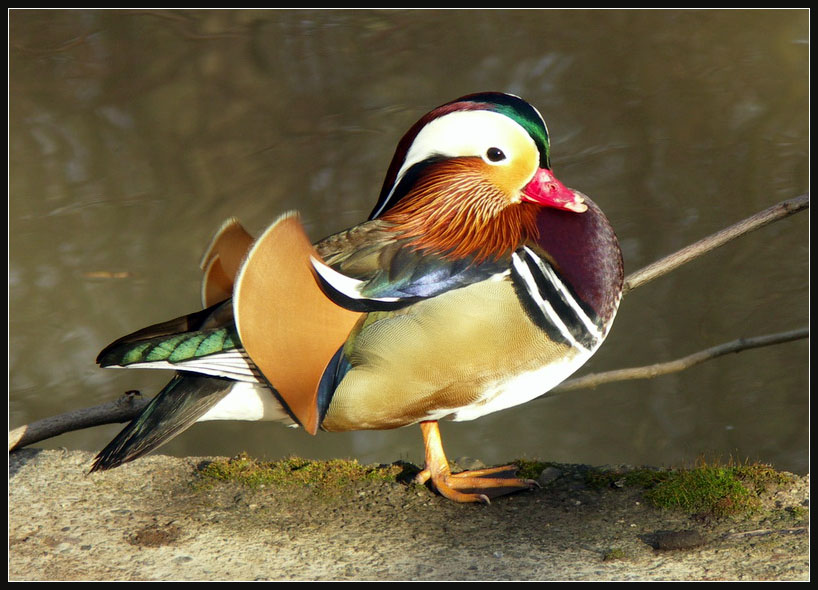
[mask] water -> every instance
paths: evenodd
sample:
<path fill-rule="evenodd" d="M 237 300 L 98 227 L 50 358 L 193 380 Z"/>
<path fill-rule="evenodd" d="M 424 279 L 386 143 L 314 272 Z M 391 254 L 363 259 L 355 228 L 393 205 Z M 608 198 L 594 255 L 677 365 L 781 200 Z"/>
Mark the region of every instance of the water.
<path fill-rule="evenodd" d="M 355 11 L 15 11 L 10 14 L 9 426 L 114 399 L 130 388 L 152 395 L 169 377 L 158 372 L 101 370 L 92 362 L 103 345 L 128 332 L 198 307 L 199 258 L 211 234 L 227 216 L 237 216 L 256 234 L 284 210 L 298 209 L 315 239 L 363 220 L 371 209 L 398 139 L 421 114 L 460 95 L 483 90 L 504 90 L 523 96 L 543 113 L 552 136 L 552 162 L 559 179 L 591 196 L 606 211 L 620 238 L 628 272 L 779 201 L 808 191 L 808 13 L 804 11 Z M 442 425 L 449 456 L 471 455 L 493 463 L 524 456 L 567 462 L 682 465 L 703 456 L 758 459 L 797 472 L 808 471 L 808 340 L 723 357 L 682 373 L 647 381 L 614 384 L 534 402 L 472 422 Z M 728 340 L 806 326 L 809 312 L 809 215 L 801 213 L 743 238 L 626 296 L 608 342 L 583 373 L 669 360 Z M 367 461 L 423 460 L 419 429 L 310 436 L 270 424 L 219 423 L 198 425 L 162 449 L 176 455 L 232 454 L 245 450 L 256 456 L 354 457 Z M 98 451 L 120 429 L 115 424 L 65 435 L 43 444 Z"/>

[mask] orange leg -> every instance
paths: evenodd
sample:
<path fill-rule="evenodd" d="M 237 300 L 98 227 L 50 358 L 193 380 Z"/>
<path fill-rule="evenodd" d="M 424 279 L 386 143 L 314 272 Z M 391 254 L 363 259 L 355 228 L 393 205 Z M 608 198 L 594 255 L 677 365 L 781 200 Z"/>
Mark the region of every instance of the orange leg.
<path fill-rule="evenodd" d="M 490 497 L 496 497 L 521 490 L 538 487 L 535 481 L 516 478 L 517 467 L 513 465 L 468 471 L 452 474 L 444 451 L 437 421 L 425 421 L 420 423 L 425 445 L 426 466 L 415 478 L 416 483 L 425 484 L 430 479 L 434 488 L 444 497 L 457 502 L 477 502 L 490 503 Z"/>

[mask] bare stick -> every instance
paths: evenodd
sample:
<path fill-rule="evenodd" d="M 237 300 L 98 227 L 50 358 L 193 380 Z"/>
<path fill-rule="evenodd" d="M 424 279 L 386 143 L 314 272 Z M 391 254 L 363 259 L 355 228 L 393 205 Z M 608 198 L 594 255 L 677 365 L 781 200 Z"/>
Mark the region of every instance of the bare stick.
<path fill-rule="evenodd" d="M 151 400 L 139 398 L 129 391 L 117 400 L 96 406 L 73 411 L 36 421 L 30 424 L 19 427 L 9 432 L 9 451 L 72 431 L 105 424 L 129 421 L 138 415 Z"/>
<path fill-rule="evenodd" d="M 809 336 L 808 328 L 794 330 L 750 338 L 742 338 L 715 346 L 675 360 L 644 366 L 591 374 L 576 378 L 567 380 L 540 397 L 543 398 L 578 389 L 595 387 L 602 384 L 626 380 L 646 379 L 684 370 L 704 362 L 730 353 L 802 339 Z"/>
<path fill-rule="evenodd" d="M 632 290 L 677 268 L 706 253 L 719 247 L 736 238 L 809 207 L 809 195 L 805 194 L 777 204 L 680 250 L 628 275 L 625 279 L 623 287 L 623 295 Z"/>

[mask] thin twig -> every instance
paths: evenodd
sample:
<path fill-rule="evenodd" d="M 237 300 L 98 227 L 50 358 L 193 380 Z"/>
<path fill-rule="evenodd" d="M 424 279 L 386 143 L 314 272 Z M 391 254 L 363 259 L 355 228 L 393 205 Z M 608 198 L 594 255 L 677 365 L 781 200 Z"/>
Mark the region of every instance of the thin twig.
<path fill-rule="evenodd" d="M 719 247 L 736 238 L 809 207 L 809 195 L 805 194 L 794 198 L 786 200 L 705 238 L 628 275 L 625 279 L 623 289 L 623 295 L 630 291 L 675 269 L 706 253 Z"/>
<path fill-rule="evenodd" d="M 650 365 L 591 374 L 565 381 L 540 397 L 539 399 L 578 389 L 595 387 L 602 384 L 626 380 L 646 379 L 684 370 L 704 362 L 730 353 L 802 339 L 809 336 L 808 328 L 794 330 L 750 338 L 742 338 L 712 347 L 675 360 Z"/>

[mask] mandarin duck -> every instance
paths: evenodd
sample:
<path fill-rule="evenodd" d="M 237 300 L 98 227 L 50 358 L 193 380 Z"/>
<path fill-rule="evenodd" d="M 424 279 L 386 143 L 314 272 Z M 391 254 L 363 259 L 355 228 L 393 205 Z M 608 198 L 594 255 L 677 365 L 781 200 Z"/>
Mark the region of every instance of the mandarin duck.
<path fill-rule="evenodd" d="M 419 120 L 399 142 L 377 202 L 367 221 L 312 244 L 295 213 L 284 213 L 255 240 L 235 219 L 227 220 L 213 239 L 203 260 L 203 310 L 137 331 L 112 343 L 96 359 L 102 367 L 170 368 L 177 372 L 168 384 L 95 459 L 91 471 L 113 468 L 153 450 L 200 420 L 273 420 L 301 427 L 308 432 L 390 429 L 419 423 L 425 444 L 425 465 L 415 481 L 430 484 L 443 496 L 459 502 L 477 502 L 536 485 L 516 477 L 513 465 L 452 474 L 441 444 L 438 420 L 469 420 L 532 400 L 557 385 L 588 360 L 606 337 L 621 299 L 623 268 L 618 241 L 605 215 L 589 198 L 563 185 L 551 172 L 548 129 L 538 111 L 518 96 L 491 92 L 465 96 L 434 109 Z"/>

